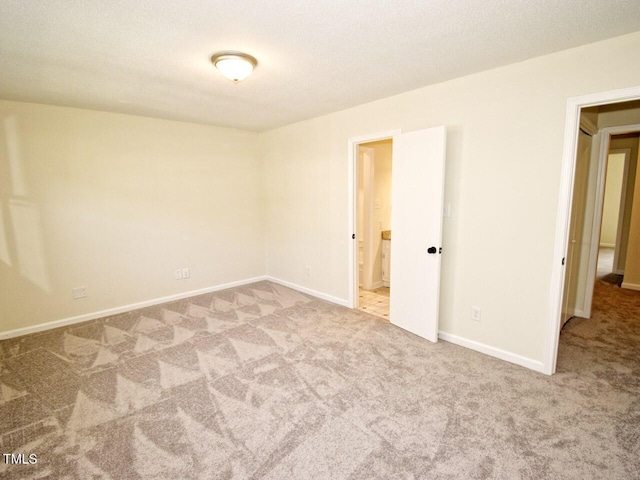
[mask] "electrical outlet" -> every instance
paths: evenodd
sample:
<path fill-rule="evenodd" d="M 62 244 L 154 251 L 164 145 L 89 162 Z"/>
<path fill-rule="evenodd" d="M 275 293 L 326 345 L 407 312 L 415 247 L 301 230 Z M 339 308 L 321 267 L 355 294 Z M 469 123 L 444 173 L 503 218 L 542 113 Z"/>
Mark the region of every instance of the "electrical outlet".
<path fill-rule="evenodd" d="M 87 296 L 87 293 L 86 286 L 82 286 L 80 287 L 76 287 L 72 289 L 73 297 L 75 299 L 83 298 Z"/>
<path fill-rule="evenodd" d="M 183 278 L 183 274 L 182 269 L 178 269 L 176 270 L 175 271 L 175 279 L 178 280 Z"/>
<path fill-rule="evenodd" d="M 188 268 L 183 268 L 182 271 L 182 277 L 183 279 L 190 278 L 190 269 Z"/>
<path fill-rule="evenodd" d="M 471 319 L 474 321 L 479 322 L 481 321 L 481 312 L 482 312 L 480 307 L 474 307 L 476 306 L 472 307 Z"/>

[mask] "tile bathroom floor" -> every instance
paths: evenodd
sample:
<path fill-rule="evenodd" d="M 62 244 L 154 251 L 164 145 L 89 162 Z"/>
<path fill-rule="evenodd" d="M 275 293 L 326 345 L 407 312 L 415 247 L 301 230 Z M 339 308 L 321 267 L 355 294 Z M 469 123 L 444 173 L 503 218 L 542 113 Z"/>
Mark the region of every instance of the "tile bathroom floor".
<path fill-rule="evenodd" d="M 382 318 L 389 319 L 389 311 L 390 289 L 389 287 L 381 287 L 374 290 L 365 290 L 360 287 L 359 290 L 359 305 L 358 309 Z"/>

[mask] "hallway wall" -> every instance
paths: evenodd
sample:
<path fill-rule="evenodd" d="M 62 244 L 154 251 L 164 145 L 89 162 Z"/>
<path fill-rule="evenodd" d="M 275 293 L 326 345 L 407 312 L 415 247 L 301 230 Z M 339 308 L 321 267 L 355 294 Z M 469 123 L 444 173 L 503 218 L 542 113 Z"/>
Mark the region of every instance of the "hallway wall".
<path fill-rule="evenodd" d="M 607 167 L 603 205 L 602 219 L 600 241 L 600 246 L 608 247 L 612 248 L 615 247 L 618 230 L 618 223 L 619 219 L 621 195 L 622 191 L 625 159 L 625 154 L 609 154 L 607 163 Z"/>

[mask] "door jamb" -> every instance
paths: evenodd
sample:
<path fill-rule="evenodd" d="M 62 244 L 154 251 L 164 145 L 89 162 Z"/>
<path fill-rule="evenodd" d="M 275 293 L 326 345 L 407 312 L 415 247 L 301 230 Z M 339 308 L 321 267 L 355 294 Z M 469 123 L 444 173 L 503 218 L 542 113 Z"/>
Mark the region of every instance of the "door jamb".
<path fill-rule="evenodd" d="M 563 263 L 567 252 L 569 227 L 571 213 L 576 150 L 581 109 L 587 107 L 636 100 L 640 99 L 640 86 L 568 98 L 567 100 L 559 197 L 556 224 L 556 229 L 550 287 L 550 313 L 548 321 L 543 362 L 543 373 L 550 375 L 555 373 L 556 367 L 564 286 L 565 269 Z"/>
<path fill-rule="evenodd" d="M 349 290 L 348 299 L 348 306 L 351 308 L 357 308 L 357 295 L 358 289 L 357 280 L 357 238 L 353 239 L 352 237 L 357 231 L 357 148 L 359 144 L 381 140 L 392 139 L 401 133 L 400 129 L 392 130 L 352 137 L 348 138 L 348 229 L 349 241 L 348 256 L 349 260 L 348 279 Z"/>

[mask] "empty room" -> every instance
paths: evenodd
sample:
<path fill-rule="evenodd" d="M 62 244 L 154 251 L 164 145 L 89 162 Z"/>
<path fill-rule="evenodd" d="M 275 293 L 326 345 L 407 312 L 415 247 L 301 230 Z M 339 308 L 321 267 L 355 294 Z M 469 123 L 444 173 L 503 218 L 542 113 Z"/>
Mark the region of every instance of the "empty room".
<path fill-rule="evenodd" d="M 513 1 L 277 2 L 2 0 L 0 8 L 0 479 L 113 479 L 640 479 L 640 274 L 640 182 L 636 181 L 640 124 L 640 3 L 631 0 L 542 2 Z M 623 257 L 598 265 L 598 250 L 611 242 L 601 235 L 609 157 L 621 153 L 619 189 L 607 191 L 607 204 L 618 205 Z"/>

